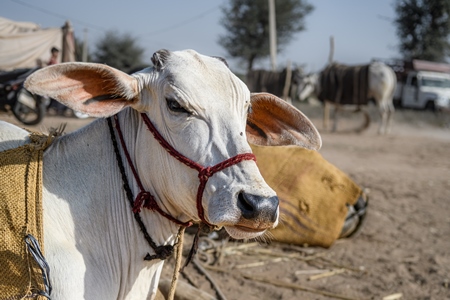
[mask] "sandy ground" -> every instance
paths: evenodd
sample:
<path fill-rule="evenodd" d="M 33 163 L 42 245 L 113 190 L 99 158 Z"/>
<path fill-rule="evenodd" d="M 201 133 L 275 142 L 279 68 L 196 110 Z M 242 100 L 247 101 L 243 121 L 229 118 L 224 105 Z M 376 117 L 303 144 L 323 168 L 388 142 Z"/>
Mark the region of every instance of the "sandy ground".
<path fill-rule="evenodd" d="M 228 242 L 204 240 L 200 245 L 199 260 L 207 267 L 206 271 L 227 299 L 259 300 L 264 299 L 384 299 L 450 299 L 450 116 L 417 111 L 397 111 L 391 135 L 378 137 L 376 130 L 378 125 L 374 107 L 369 108 L 374 119 L 370 128 L 360 134 L 348 132 L 348 128 L 357 127 L 360 120 L 354 115 L 344 113 L 336 134 L 322 131 L 321 107 L 302 105 L 301 109 L 309 116 L 321 132 L 323 140 L 322 156 L 347 173 L 360 185 L 370 189 L 370 206 L 366 222 L 359 235 L 350 239 L 339 240 L 329 249 L 310 247 L 294 247 L 290 245 Z M 181 277 L 181 281 L 190 281 L 201 289 L 215 296 L 215 291 L 205 275 L 192 263 L 185 270 L 186 276 Z M 62 118 L 49 116 L 34 129 L 41 130 L 67 122 L 67 131 L 73 130 L 93 119 Z M 169 261 L 163 275 L 170 276 L 172 261 Z M 1 114 L 0 119 L 14 122 L 14 118 Z"/>

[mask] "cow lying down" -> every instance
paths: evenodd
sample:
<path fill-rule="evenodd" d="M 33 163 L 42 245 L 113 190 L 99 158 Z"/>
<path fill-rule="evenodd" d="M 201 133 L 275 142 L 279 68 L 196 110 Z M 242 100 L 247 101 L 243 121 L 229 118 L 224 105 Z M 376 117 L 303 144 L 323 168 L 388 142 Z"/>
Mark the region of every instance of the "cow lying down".
<path fill-rule="evenodd" d="M 257 158 L 257 164 L 266 182 L 276 191 L 280 204 L 280 224 L 270 231 L 272 239 L 276 241 L 290 244 L 329 247 L 339 238 L 349 237 L 358 232 L 364 220 L 368 203 L 368 194 L 345 173 L 323 158 L 319 152 L 299 147 L 288 146 L 270 147 L 263 147 L 252 144 L 252 149 Z"/>
<path fill-rule="evenodd" d="M 53 288 L 51 299 L 151 299 L 155 295 L 164 259 L 170 252 L 180 226 L 186 226 L 192 223 L 203 223 L 215 229 L 223 228 L 235 239 L 246 239 L 258 237 L 277 225 L 279 214 L 278 199 L 273 189 L 265 182 L 258 169 L 249 142 L 258 145 L 296 145 L 315 150 L 321 147 L 321 139 L 313 124 L 298 110 L 270 94 L 251 94 L 244 83 L 235 76 L 221 59 L 202 55 L 191 50 L 172 52 L 161 50 L 152 56 L 153 67 L 128 75 L 106 65 L 85 63 L 71 63 L 55 65 L 39 70 L 27 79 L 26 88 L 34 93 L 54 98 L 74 110 L 100 118 L 87 126 L 69 134 L 58 137 L 45 151 L 43 159 L 43 221 L 45 256 L 50 267 Z M 28 142 L 28 132 L 0 121 L 0 151 L 20 146 Z"/>

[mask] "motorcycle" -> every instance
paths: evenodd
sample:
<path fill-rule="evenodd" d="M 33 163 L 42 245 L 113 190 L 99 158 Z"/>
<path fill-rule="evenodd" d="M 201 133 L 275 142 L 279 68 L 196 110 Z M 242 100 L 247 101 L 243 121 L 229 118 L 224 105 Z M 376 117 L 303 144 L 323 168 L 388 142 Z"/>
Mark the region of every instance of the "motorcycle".
<path fill-rule="evenodd" d="M 47 103 L 49 103 L 47 106 L 47 113 L 50 115 L 58 115 L 67 117 L 68 116 L 72 116 L 80 119 L 84 119 L 89 117 L 89 115 L 73 110 L 60 103 L 56 100 L 50 98 L 46 98 Z"/>
<path fill-rule="evenodd" d="M 39 68 L 33 68 L 31 69 L 17 69 L 12 71 L 0 73 L 0 111 L 7 112 L 12 112 L 15 117 L 22 123 L 25 125 L 35 125 L 41 122 L 46 113 L 47 106 L 49 100 L 29 92 L 23 86 L 25 79 Z"/>

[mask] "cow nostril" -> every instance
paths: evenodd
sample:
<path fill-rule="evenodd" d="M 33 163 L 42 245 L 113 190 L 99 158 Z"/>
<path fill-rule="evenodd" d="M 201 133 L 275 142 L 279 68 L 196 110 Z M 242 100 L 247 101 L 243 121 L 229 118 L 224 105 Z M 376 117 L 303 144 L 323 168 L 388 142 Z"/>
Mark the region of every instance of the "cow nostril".
<path fill-rule="evenodd" d="M 269 197 L 270 198 L 244 193 L 246 192 L 240 192 L 238 196 L 237 205 L 241 211 L 242 217 L 248 220 L 253 220 L 257 219 L 261 221 L 275 222 L 277 217 L 278 206 L 279 202 L 277 196 Z"/>
<path fill-rule="evenodd" d="M 248 197 L 247 193 L 241 192 L 240 192 L 238 196 L 237 207 L 241 210 L 243 217 L 247 219 L 251 219 L 255 217 L 255 204 L 251 197 Z"/>

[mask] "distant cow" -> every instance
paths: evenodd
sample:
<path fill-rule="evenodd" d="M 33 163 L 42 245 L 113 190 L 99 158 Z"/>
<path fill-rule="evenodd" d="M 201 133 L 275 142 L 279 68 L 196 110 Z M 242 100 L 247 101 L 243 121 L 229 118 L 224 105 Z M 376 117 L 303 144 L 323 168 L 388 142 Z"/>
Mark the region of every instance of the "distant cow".
<path fill-rule="evenodd" d="M 390 132 L 391 119 L 394 112 L 393 97 L 396 86 L 396 76 L 392 69 L 383 63 L 379 62 L 374 62 L 370 64 L 359 66 L 348 66 L 334 63 L 326 67 L 323 71 L 305 76 L 298 76 L 296 79 L 298 82 L 300 94 L 299 95 L 300 100 L 306 99 L 309 95 L 313 94 L 325 105 L 324 114 L 324 128 L 327 129 L 328 117 L 328 103 L 335 104 L 336 109 L 342 105 L 355 105 L 359 107 L 367 104 L 370 98 L 376 102 L 381 115 L 381 122 L 378 133 L 383 134 Z M 335 116 L 333 129 L 335 129 L 337 120 Z"/>

